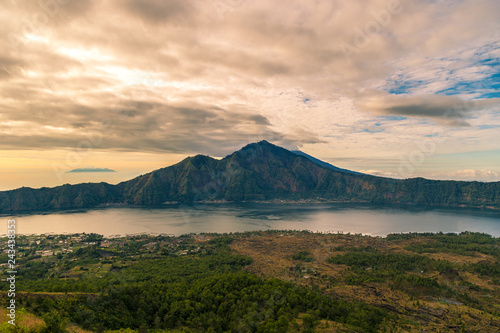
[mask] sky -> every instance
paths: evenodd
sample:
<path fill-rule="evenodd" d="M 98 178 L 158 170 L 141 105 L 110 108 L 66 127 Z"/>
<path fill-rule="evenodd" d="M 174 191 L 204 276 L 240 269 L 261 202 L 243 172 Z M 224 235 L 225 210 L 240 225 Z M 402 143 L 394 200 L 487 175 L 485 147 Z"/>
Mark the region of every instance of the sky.
<path fill-rule="evenodd" d="M 4 0 L 0 4 L 0 191 L 23 186 L 38 187 L 92 181 L 119 182 L 178 162 L 187 156 L 198 154 L 223 157 L 251 142 L 266 140 L 289 149 L 298 149 L 339 167 L 376 175 L 398 178 L 422 177 L 436 179 L 500 181 L 500 3 L 496 0 L 408 0 L 334 1 L 188 0 L 53 0 L 25 1 Z M 76 169 L 107 169 L 117 172 L 67 172 Z"/>

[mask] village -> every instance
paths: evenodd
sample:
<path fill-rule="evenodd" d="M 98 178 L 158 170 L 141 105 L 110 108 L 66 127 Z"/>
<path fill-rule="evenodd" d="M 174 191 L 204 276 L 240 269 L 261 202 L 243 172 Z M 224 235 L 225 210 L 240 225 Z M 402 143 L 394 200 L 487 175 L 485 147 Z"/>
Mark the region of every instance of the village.
<path fill-rule="evenodd" d="M 16 263 L 15 267 L 21 276 L 42 266 L 47 268 L 61 267 L 59 277 L 70 278 L 80 278 L 84 276 L 95 275 L 101 277 L 114 268 L 118 267 L 122 268 L 127 266 L 132 262 L 142 258 L 153 259 L 168 256 L 183 256 L 203 252 L 205 242 L 211 239 L 208 235 L 184 235 L 177 237 L 170 235 L 149 235 L 145 234 L 121 236 L 113 236 L 106 238 L 98 234 L 76 233 L 56 235 L 51 234 L 33 235 L 18 235 L 16 239 L 15 253 Z M 1 241 L 4 246 L 0 255 L 0 275 L 1 281 L 6 281 L 7 275 L 6 271 L 9 270 L 7 241 Z"/>

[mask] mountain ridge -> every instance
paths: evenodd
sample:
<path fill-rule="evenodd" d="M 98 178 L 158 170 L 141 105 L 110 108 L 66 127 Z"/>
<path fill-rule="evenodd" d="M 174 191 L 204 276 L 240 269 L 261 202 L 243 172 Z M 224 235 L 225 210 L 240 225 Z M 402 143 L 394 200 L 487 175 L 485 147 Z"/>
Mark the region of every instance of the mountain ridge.
<path fill-rule="evenodd" d="M 308 154 L 298 150 L 291 150 L 291 152 L 305 157 L 312 161 L 314 163 L 321 166 L 334 170 L 348 173 L 355 174 L 363 175 L 363 173 L 350 170 L 337 167 L 331 164 L 318 159 Z"/>
<path fill-rule="evenodd" d="M 176 164 L 162 168 L 115 185 L 104 183 L 87 183 L 38 189 L 24 188 L 0 192 L 0 212 L 85 208 L 118 204 L 137 205 L 159 205 L 169 202 L 177 202 L 191 204 L 201 201 L 230 202 L 279 200 L 284 201 L 357 202 L 384 204 L 397 204 L 443 206 L 459 206 L 500 209 L 500 182 L 485 183 L 477 182 L 443 181 L 416 178 L 401 180 L 362 174 L 351 173 L 322 166 L 305 156 L 294 153 L 264 140 L 256 143 L 251 143 L 219 160 L 206 155 L 197 155 L 188 157 Z"/>

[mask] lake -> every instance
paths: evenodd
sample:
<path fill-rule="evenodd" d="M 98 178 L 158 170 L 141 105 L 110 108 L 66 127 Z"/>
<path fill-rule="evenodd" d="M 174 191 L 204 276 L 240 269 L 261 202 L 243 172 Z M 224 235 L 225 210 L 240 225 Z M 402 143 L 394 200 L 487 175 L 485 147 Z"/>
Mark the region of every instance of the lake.
<path fill-rule="evenodd" d="M 287 229 L 331 232 L 358 233 L 377 236 L 384 236 L 390 233 L 409 232 L 457 232 L 466 231 L 483 232 L 500 237 L 500 212 L 463 209 L 418 209 L 377 207 L 362 205 L 328 204 L 287 205 L 273 204 L 243 203 L 245 204 L 209 204 L 191 207 L 168 206 L 156 208 L 122 207 L 43 213 L 15 216 L 18 234 L 67 233 L 97 233 L 106 236 L 136 234 L 140 233 L 181 235 L 187 233 L 218 232 L 237 232 L 272 229 Z M 13 216 L 4 216 L 5 221 Z M 2 231 L 6 232 L 7 223 Z"/>

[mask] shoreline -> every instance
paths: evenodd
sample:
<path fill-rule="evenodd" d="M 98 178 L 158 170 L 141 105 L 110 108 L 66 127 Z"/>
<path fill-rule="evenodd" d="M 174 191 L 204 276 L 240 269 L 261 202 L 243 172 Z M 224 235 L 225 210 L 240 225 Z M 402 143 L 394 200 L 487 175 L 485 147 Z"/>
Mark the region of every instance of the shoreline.
<path fill-rule="evenodd" d="M 375 203 L 367 201 L 328 200 L 306 199 L 296 200 L 275 199 L 271 200 L 241 201 L 212 200 L 198 201 L 188 204 L 176 201 L 166 202 L 156 205 L 139 205 L 124 203 L 124 202 L 100 204 L 96 206 L 80 207 L 55 209 L 37 210 L 29 210 L 2 212 L 0 210 L 0 217 L 35 215 L 46 215 L 56 213 L 72 213 L 81 211 L 107 209 L 108 208 L 149 208 L 154 209 L 181 206 L 188 209 L 200 209 L 199 205 L 223 205 L 254 204 L 275 205 L 290 206 L 295 205 L 304 206 L 309 205 L 313 206 L 318 205 L 341 205 L 368 206 L 372 208 L 390 208 L 406 210 L 415 209 L 422 210 L 449 209 L 470 210 L 488 212 L 500 212 L 500 207 L 486 206 L 450 205 L 427 204 L 425 205 L 409 203 Z"/>

